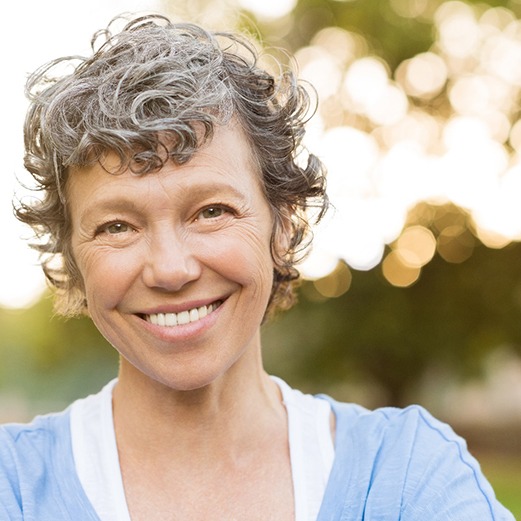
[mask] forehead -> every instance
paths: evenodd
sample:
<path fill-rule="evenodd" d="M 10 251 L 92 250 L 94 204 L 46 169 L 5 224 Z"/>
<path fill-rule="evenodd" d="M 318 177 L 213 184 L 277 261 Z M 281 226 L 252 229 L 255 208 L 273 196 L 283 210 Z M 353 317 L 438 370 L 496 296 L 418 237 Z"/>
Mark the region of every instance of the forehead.
<path fill-rule="evenodd" d="M 71 206 L 108 198 L 118 194 L 122 196 L 129 195 L 134 191 L 148 191 L 153 184 L 158 182 L 167 191 L 182 192 L 190 189 L 211 192 L 227 185 L 246 195 L 253 192 L 264 192 L 261 173 L 251 145 L 237 124 L 216 127 L 213 137 L 202 145 L 186 163 L 179 165 L 169 161 L 160 170 L 145 174 L 134 174 L 131 169 L 122 168 L 120 158 L 114 153 L 109 152 L 99 162 L 87 167 L 71 167 L 67 187 L 68 200 Z"/>

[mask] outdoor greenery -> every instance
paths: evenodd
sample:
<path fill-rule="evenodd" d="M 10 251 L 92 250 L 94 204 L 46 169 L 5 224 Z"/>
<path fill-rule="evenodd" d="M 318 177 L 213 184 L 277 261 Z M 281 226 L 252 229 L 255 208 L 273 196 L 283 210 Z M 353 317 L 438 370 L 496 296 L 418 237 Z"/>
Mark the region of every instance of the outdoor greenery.
<path fill-rule="evenodd" d="M 301 290 L 300 305 L 268 327 L 266 333 L 270 369 L 315 390 L 335 387 L 347 380 L 376 382 L 384 391 L 382 404 L 403 405 L 415 400 L 415 392 L 428 371 L 434 369 L 462 378 L 479 376 L 483 369 L 482 363 L 495 347 L 509 345 L 521 352 L 521 330 L 519 326 L 521 307 L 521 245 L 516 243 L 499 250 L 490 250 L 482 246 L 477 247 L 472 257 L 462 264 L 449 264 L 438 257 L 429 263 L 418 282 L 410 288 L 395 288 L 385 281 L 378 269 L 367 272 L 353 272 L 350 290 L 339 298 L 324 300 L 314 289 L 312 283 L 305 283 Z"/>
<path fill-rule="evenodd" d="M 510 510 L 516 519 L 521 519 L 521 471 L 521 459 L 519 456 L 515 458 L 510 457 L 499 457 L 495 454 L 480 455 L 479 460 L 484 473 L 491 483 L 499 500 Z"/>

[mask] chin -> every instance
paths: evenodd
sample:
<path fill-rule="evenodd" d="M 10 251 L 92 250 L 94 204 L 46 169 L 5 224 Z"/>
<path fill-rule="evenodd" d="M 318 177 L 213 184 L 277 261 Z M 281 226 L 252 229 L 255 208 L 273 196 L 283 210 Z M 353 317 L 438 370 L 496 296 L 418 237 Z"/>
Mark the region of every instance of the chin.
<path fill-rule="evenodd" d="M 226 373 L 221 371 L 205 371 L 198 367 L 192 373 L 188 370 L 183 371 L 183 374 L 175 374 L 147 375 L 150 380 L 154 381 L 162 387 L 172 391 L 185 392 L 201 391 L 210 387 L 214 384 L 224 381 Z"/>

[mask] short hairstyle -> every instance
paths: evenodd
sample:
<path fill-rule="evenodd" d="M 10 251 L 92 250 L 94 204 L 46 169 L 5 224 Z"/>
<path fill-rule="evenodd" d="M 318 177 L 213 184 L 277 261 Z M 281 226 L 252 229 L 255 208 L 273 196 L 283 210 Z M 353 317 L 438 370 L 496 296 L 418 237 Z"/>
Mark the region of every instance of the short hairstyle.
<path fill-rule="evenodd" d="M 323 165 L 316 156 L 303 153 L 302 142 L 305 124 L 310 114 L 310 95 L 291 70 L 280 65 L 280 74 L 272 75 L 259 66 L 259 54 L 254 44 L 234 33 L 210 32 L 194 24 L 172 22 L 162 15 L 148 15 L 128 21 L 121 31 L 112 34 L 113 23 L 92 37 L 92 56 L 58 58 L 36 70 L 27 80 L 26 93 L 30 103 L 24 126 L 25 166 L 34 178 L 40 198 L 18 202 L 15 208 L 17 218 L 32 227 L 37 239 L 31 245 L 40 252 L 43 271 L 56 292 L 56 310 L 64 315 L 74 315 L 86 310 L 83 284 L 71 248 L 71 225 L 65 187 L 72 168 L 92 165 L 109 152 L 117 154 L 123 167 L 141 175 L 157 171 L 169 160 L 179 164 L 186 163 L 202 144 L 213 136 L 215 125 L 226 124 L 232 117 L 239 123 L 250 145 L 274 219 L 271 247 L 274 264 L 274 281 L 267 312 L 290 307 L 294 300 L 294 283 L 299 276 L 294 264 L 305 251 L 311 235 L 307 211 L 312 206 L 319 220 L 328 206 Z M 275 247 L 275 239 L 283 231 L 288 238 L 285 252 Z"/>

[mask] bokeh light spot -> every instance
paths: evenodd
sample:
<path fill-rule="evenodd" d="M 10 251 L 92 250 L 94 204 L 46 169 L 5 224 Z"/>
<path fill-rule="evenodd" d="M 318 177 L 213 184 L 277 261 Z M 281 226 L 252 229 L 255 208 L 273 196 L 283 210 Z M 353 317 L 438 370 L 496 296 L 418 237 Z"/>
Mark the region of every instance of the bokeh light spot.
<path fill-rule="evenodd" d="M 442 4 L 436 13 L 435 20 L 437 24 L 439 45 L 447 55 L 459 58 L 464 58 L 472 55 L 477 52 L 478 46 L 480 39 L 480 29 L 471 6 L 462 2 L 456 1 L 450 1 Z"/>
<path fill-rule="evenodd" d="M 350 270 L 344 262 L 339 262 L 334 271 L 325 277 L 314 281 L 314 285 L 317 291 L 323 296 L 327 298 L 337 298 L 344 294 L 349 290 L 352 280 L 352 275 Z"/>
<path fill-rule="evenodd" d="M 396 242 L 394 250 L 397 255 L 406 266 L 413 268 L 420 268 L 429 262 L 434 256 L 436 249 L 436 240 L 432 232 L 423 226 L 416 225 L 406 228 Z"/>
<path fill-rule="evenodd" d="M 428 7 L 428 0 L 390 0 L 390 5 L 393 10 L 400 16 L 407 18 L 416 18 L 424 14 Z"/>
<path fill-rule="evenodd" d="M 326 50 L 330 55 L 335 57 L 341 64 L 346 65 L 350 63 L 367 52 L 367 43 L 364 37 L 338 27 L 328 27 L 319 31 L 312 39 L 312 44 L 320 47 Z"/>
<path fill-rule="evenodd" d="M 274 19 L 285 16 L 291 12 L 297 4 L 297 0 L 264 0 L 260 2 L 257 0 L 239 0 L 239 4 L 244 8 L 252 12 L 261 18 L 270 19 Z"/>
<path fill-rule="evenodd" d="M 366 113 L 373 123 L 377 125 L 392 125 L 402 120 L 406 115 L 408 108 L 408 100 L 401 88 L 389 83 L 385 89 L 374 103 L 367 107 Z"/>
<path fill-rule="evenodd" d="M 338 63 L 333 56 L 326 50 L 318 46 L 311 46 L 300 50 L 296 54 L 296 58 L 301 65 L 300 70 L 300 77 L 312 83 L 317 92 L 320 99 L 324 100 L 336 93 L 338 91 L 342 77 L 342 73 Z"/>
<path fill-rule="evenodd" d="M 509 25 L 516 20 L 514 13 L 510 10 L 504 7 L 494 7 L 486 10 L 481 16 L 479 20 L 481 26 L 485 27 L 485 28 L 489 27 L 500 31 L 505 29 Z"/>
<path fill-rule="evenodd" d="M 379 59 L 372 57 L 365 57 L 353 62 L 347 71 L 344 82 L 344 88 L 354 105 L 361 111 L 365 111 L 380 99 L 384 94 L 387 88 L 389 79 L 388 71 L 385 64 Z"/>
<path fill-rule="evenodd" d="M 431 98 L 438 94 L 446 83 L 448 75 L 448 70 L 444 60 L 438 55 L 431 52 L 426 52 L 418 55 L 402 63 L 401 67 L 397 71 L 397 76 L 402 78 L 402 82 L 407 93 L 412 96 L 422 98 Z"/>
<path fill-rule="evenodd" d="M 438 237 L 437 244 L 437 250 L 440 256 L 446 261 L 452 263 L 461 263 L 468 259 L 472 255 L 475 244 L 475 241 L 472 235 L 468 229 L 459 225 L 451 225 L 442 230 Z"/>
<path fill-rule="evenodd" d="M 496 232 L 484 229 L 485 228 L 477 227 L 476 234 L 478 238 L 486 247 L 496 249 L 500 249 L 508 245 L 511 241 L 511 239 L 500 234 Z"/>
<path fill-rule="evenodd" d="M 412 267 L 404 264 L 400 256 L 395 251 L 391 251 L 384 259 L 382 265 L 382 272 L 387 281 L 394 286 L 399 287 L 406 287 L 410 286 L 416 282 L 420 275 L 421 269 L 417 267 Z"/>

